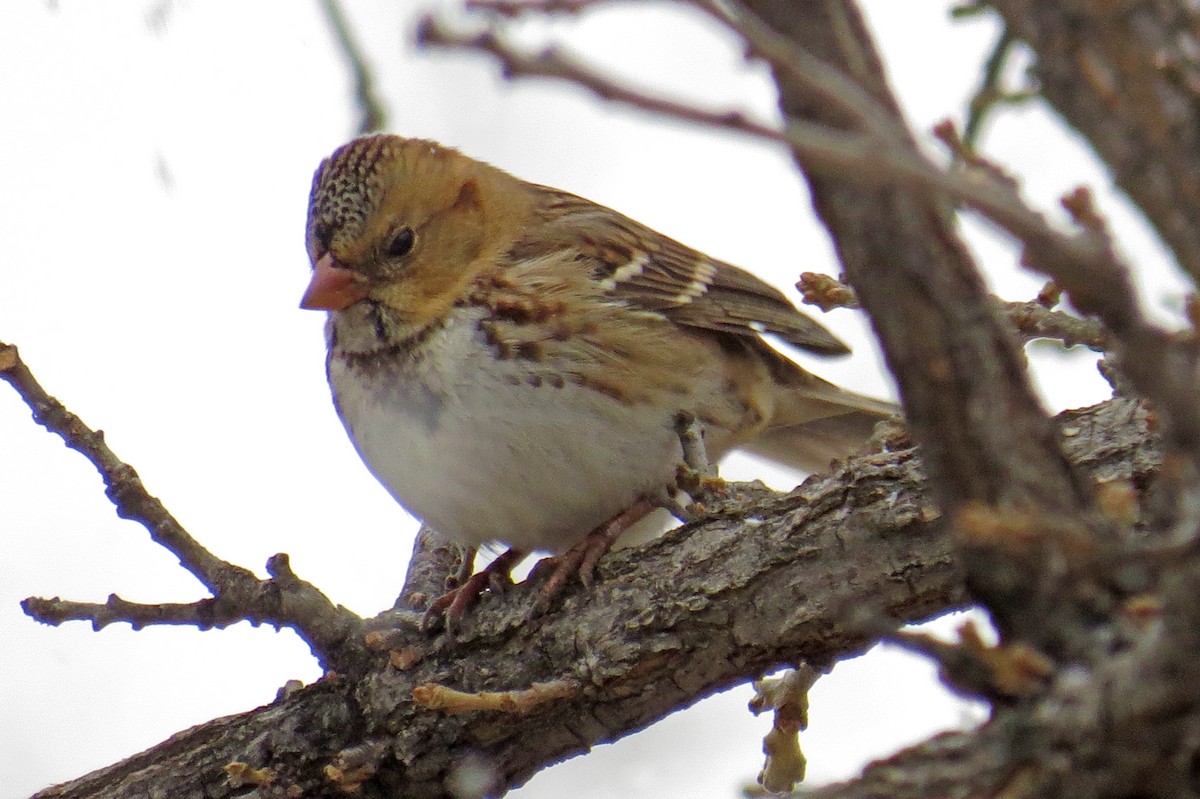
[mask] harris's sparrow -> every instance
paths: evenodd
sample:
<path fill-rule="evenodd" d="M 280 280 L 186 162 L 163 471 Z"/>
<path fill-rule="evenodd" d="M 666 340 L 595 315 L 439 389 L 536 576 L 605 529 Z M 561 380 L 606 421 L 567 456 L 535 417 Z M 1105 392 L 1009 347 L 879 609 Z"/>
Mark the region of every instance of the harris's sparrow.
<path fill-rule="evenodd" d="M 314 271 L 301 307 L 327 310 L 327 372 L 339 416 L 367 467 L 408 511 L 442 534 L 472 546 L 496 540 L 517 552 L 540 550 L 563 553 L 584 578 L 605 547 L 670 491 L 682 453 L 675 423 L 681 412 L 701 421 L 713 460 L 738 447 L 811 472 L 868 436 L 875 422 L 895 412 L 891 404 L 846 391 L 805 371 L 763 342 L 762 333 L 818 354 L 844 354 L 848 348 L 773 288 L 739 268 L 708 257 L 607 208 L 563 191 L 526 182 L 435 142 L 374 134 L 338 148 L 316 171 L 309 206 L 306 243 Z"/>

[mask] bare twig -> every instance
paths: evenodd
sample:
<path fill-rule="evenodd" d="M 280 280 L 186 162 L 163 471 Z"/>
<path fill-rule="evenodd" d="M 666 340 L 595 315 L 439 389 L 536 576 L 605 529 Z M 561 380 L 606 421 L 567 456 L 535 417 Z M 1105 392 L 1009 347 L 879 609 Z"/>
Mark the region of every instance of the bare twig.
<path fill-rule="evenodd" d="M 519 714 L 527 713 L 543 703 L 575 697 L 582 693 L 580 684 L 572 680 L 557 680 L 553 682 L 535 683 L 526 689 L 507 691 L 492 691 L 466 692 L 434 683 L 423 683 L 415 686 L 412 692 L 413 701 L 426 708 L 438 710 L 451 715 L 471 711 L 488 711 Z"/>
<path fill-rule="evenodd" d="M 615 83 L 558 48 L 547 48 L 535 54 L 524 53 L 514 48 L 491 30 L 470 34 L 455 30 L 435 16 L 427 15 L 418 23 L 417 38 L 422 45 L 473 50 L 489 53 L 499 59 L 505 78 L 538 77 L 563 80 L 588 89 L 603 99 L 624 104 L 666 117 L 743 133 L 769 140 L 783 141 L 783 134 L 767 124 L 753 120 L 741 111 L 709 111 L 689 104 L 641 93 Z"/>
<path fill-rule="evenodd" d="M 997 304 L 1024 342 L 1039 339 L 1051 339 L 1061 342 L 1066 348 L 1081 345 L 1097 352 L 1105 352 L 1112 346 L 1111 337 L 1097 321 L 1050 308 L 1035 300 L 1023 302 L 1017 301 L 997 300 Z"/>
<path fill-rule="evenodd" d="M 93 431 L 41 386 L 20 357 L 16 347 L 0 342 L 0 378 L 12 386 L 31 409 L 35 422 L 61 437 L 68 446 L 84 455 L 98 470 L 106 486 L 106 493 L 120 517 L 137 522 L 147 529 L 154 541 L 177 555 L 182 566 L 199 579 L 202 584 L 215 594 L 225 586 L 244 579 L 256 579 L 251 572 L 215 557 L 196 541 L 154 496 L 149 495 L 135 470 L 120 460 L 107 445 L 102 431 Z"/>
<path fill-rule="evenodd" d="M 153 624 L 192 624 L 202 629 L 227 626 L 242 620 L 295 629 L 328 669 L 359 649 L 345 644 L 361 628 L 361 620 L 345 608 L 333 605 L 317 588 L 295 576 L 285 555 L 276 555 L 266 563 L 270 580 L 259 580 L 252 572 L 216 557 L 194 539 L 144 486 L 134 469 L 119 459 L 106 444 L 102 432 L 91 429 L 44 390 L 21 359 L 16 347 L 0 342 L 0 378 L 12 385 L 32 411 L 35 422 L 61 437 L 68 446 L 84 455 L 98 470 L 119 516 L 140 523 L 150 534 L 153 541 L 176 555 L 182 566 L 198 578 L 214 596 L 194 603 L 151 605 L 128 602 L 113 594 L 106 603 L 85 603 L 51 599 L 29 598 L 22 604 L 28 614 L 44 623 L 57 624 L 69 620 L 90 620 L 96 629 L 121 620 L 137 627 Z"/>
<path fill-rule="evenodd" d="M 1066 348 L 1082 345 L 1097 352 L 1106 352 L 1111 345 L 1111 337 L 1099 322 L 1052 308 L 1053 302 L 1047 304 L 1044 289 L 1037 299 L 1026 301 L 1007 301 L 993 297 L 997 308 L 1010 323 L 1021 338 L 1026 342 L 1036 339 L 1051 339 L 1061 342 Z M 797 285 L 804 302 L 818 307 L 827 312 L 837 307 L 852 308 L 860 307 L 852 287 L 828 275 L 820 273 L 804 273 Z"/>
<path fill-rule="evenodd" d="M 1003 72 L 1016 45 L 1019 41 L 1009 28 L 1005 28 L 984 65 L 983 74 L 980 84 L 969 102 L 968 114 L 964 127 L 963 141 L 967 148 L 975 150 L 985 121 L 990 113 L 1002 104 L 1014 104 L 1028 100 L 1037 94 L 1030 90 L 1014 92 L 1003 89 Z"/>
<path fill-rule="evenodd" d="M 359 135 L 383 129 L 387 123 L 386 112 L 376 93 L 373 76 L 365 55 L 355 39 L 343 12 L 336 0 L 322 0 L 321 4 L 324 10 L 342 55 L 350 69 L 355 81 L 355 98 L 360 110 Z"/>
<path fill-rule="evenodd" d="M 68 621 L 90 621 L 94 630 L 98 631 L 115 622 L 127 622 L 136 630 L 152 625 L 181 625 L 209 629 L 221 625 L 215 614 L 215 600 L 210 598 L 191 603 L 169 603 L 147 604 L 128 601 L 111 593 L 105 603 L 82 602 L 52 598 L 31 597 L 22 601 L 21 605 L 26 614 L 41 622 L 55 626 Z"/>

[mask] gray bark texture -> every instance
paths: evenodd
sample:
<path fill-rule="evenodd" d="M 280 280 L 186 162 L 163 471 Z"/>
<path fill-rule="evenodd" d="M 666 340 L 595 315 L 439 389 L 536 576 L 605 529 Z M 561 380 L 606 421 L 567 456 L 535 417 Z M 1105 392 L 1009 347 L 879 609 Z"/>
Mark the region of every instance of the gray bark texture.
<path fill-rule="evenodd" d="M 260 796 L 334 796 L 341 791 L 326 767 L 340 762 L 362 764 L 358 796 L 448 797 L 445 779 L 463 759 L 488 763 L 504 788 L 518 785 L 542 767 L 639 729 L 696 700 L 780 666 L 803 661 L 826 663 L 859 652 L 876 638 L 880 618 L 914 622 L 966 604 L 961 568 L 943 516 L 932 506 L 916 449 L 853 457 L 832 475 L 811 479 L 793 492 L 730 507 L 640 549 L 622 551 L 604 560 L 594 589 L 575 591 L 559 610 L 530 624 L 522 621 L 537 594 L 520 587 L 485 601 L 453 639 L 424 636 L 418 663 L 402 671 L 381 656 L 365 663 L 355 677 L 331 675 L 319 683 L 293 692 L 269 706 L 195 727 L 136 757 L 38 794 L 42 797 L 241 796 L 248 790 L 228 781 L 226 767 L 234 762 L 273 772 L 272 783 L 254 788 Z M 1119 399 L 1063 416 L 1071 462 L 1100 479 L 1152 484 L 1160 461 L 1144 412 L 1135 401 Z M 879 779 L 898 792 L 904 768 L 946 768 L 935 756 L 953 757 L 957 771 L 943 776 L 977 779 L 981 770 L 1000 770 L 1004 762 L 996 746 L 977 753 L 973 740 L 999 734 L 986 732 L 944 737 L 897 758 L 896 765 L 877 765 L 863 782 L 833 790 L 848 795 L 876 795 Z M 559 680 L 573 685 L 569 695 L 517 715 L 480 711 L 448 716 L 412 702 L 413 688 L 431 682 L 465 691 L 519 690 Z M 906 796 L 940 795 L 912 786 Z"/>

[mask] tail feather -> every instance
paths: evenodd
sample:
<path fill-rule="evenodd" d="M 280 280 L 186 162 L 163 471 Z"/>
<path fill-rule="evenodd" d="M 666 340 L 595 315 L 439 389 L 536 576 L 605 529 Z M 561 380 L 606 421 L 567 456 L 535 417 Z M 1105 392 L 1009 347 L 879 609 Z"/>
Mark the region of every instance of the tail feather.
<path fill-rule="evenodd" d="M 848 391 L 824 381 L 815 380 L 809 385 L 784 391 L 777 399 L 778 405 L 772 425 L 755 439 L 741 444 L 740 448 L 783 465 L 809 473 L 826 470 L 833 460 L 844 457 L 863 444 L 872 434 L 877 423 L 898 414 L 901 409 L 896 404 Z"/>
<path fill-rule="evenodd" d="M 799 425 L 770 429 L 753 441 L 742 444 L 741 449 L 788 467 L 808 473 L 826 471 L 833 460 L 846 457 L 869 438 L 878 422 L 891 416 L 859 411 L 836 415 Z"/>

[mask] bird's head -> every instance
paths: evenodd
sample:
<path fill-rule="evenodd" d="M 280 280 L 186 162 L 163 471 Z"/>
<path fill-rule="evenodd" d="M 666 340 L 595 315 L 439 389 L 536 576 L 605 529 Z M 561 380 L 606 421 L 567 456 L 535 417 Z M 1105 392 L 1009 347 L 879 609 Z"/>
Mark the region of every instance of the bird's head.
<path fill-rule="evenodd" d="M 307 246 L 314 274 L 301 302 L 302 308 L 340 311 L 366 299 L 388 307 L 409 327 L 417 330 L 446 311 L 483 266 L 506 247 L 525 212 L 521 182 L 503 172 L 433 142 L 388 135 L 375 135 L 356 139 L 336 150 L 315 172 L 308 212 Z"/>

